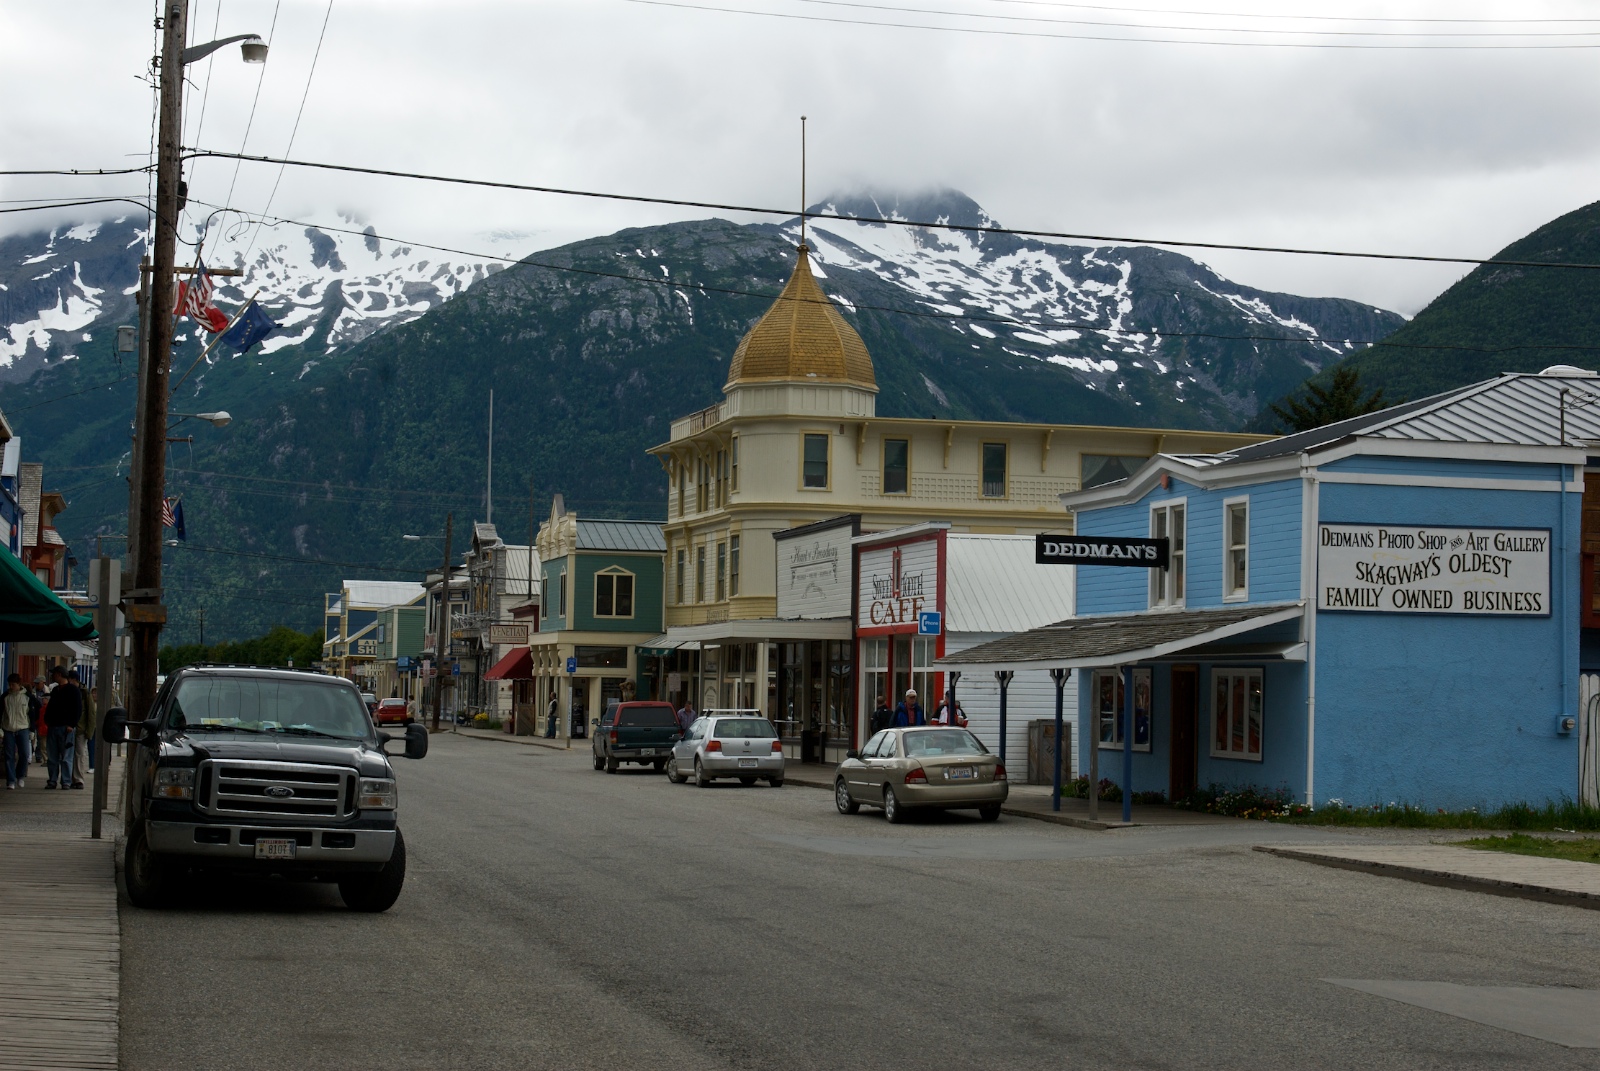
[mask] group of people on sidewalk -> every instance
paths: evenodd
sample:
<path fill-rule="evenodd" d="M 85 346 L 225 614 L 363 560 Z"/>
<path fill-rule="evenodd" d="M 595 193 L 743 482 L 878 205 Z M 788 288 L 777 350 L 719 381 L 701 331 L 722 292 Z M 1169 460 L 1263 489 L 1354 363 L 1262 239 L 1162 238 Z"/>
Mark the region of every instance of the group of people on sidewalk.
<path fill-rule="evenodd" d="M 2 735 L 7 790 L 23 789 L 29 765 L 40 760 L 47 766 L 45 789 L 84 789 L 84 774 L 93 771 L 96 715 L 92 694 L 81 686 L 78 672 L 57 665 L 52 671 L 52 685 L 47 689 L 41 680 L 31 692 L 16 673 L 10 674 L 0 711 L 0 731 Z"/>
<path fill-rule="evenodd" d="M 918 701 L 918 693 L 913 689 L 908 689 L 902 701 L 891 711 L 887 705 L 884 697 L 880 695 L 869 723 L 871 734 L 888 728 L 911 727 L 927 725 L 954 725 L 966 728 L 968 720 L 958 700 L 952 705 L 948 697 L 942 699 L 932 718 L 928 718 Z"/>

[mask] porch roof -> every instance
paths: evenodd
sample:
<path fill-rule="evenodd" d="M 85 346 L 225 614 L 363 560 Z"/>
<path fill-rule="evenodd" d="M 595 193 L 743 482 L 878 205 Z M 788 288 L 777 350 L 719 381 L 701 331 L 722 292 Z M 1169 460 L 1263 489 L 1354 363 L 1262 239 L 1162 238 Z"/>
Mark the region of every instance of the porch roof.
<path fill-rule="evenodd" d="M 1302 616 L 1303 602 L 1170 611 L 1165 610 L 1075 618 L 987 642 L 935 660 L 934 667 L 967 672 L 1103 667 L 1166 659 L 1183 651 L 1193 656 L 1294 658 L 1301 644 L 1272 644 L 1222 645 L 1222 641 Z"/>

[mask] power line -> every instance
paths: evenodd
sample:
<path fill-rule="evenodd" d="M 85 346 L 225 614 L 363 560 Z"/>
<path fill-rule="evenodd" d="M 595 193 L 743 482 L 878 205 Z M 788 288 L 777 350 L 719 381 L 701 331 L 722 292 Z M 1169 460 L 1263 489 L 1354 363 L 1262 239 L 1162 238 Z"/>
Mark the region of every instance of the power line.
<path fill-rule="evenodd" d="M 1144 237 L 1116 236 L 970 224 L 863 216 L 846 216 L 825 212 L 807 212 L 805 218 L 889 225 L 911 228 L 1089 242 L 1108 245 L 1142 245 L 1449 264 L 1600 270 L 1600 264 L 1511 260 L 1321 249 Z M 339 164 L 187 149 L 183 158 L 214 157 L 269 164 L 284 164 L 330 171 L 597 199 L 786 217 L 795 217 L 794 209 L 732 204 L 532 185 Z"/>
<path fill-rule="evenodd" d="M 1066 2 L 1062 0 L 987 0 L 985 2 L 1049 8 L 1107 11 L 1121 13 L 1155 14 L 1242 19 L 1415 24 L 1469 24 L 1500 25 L 1547 24 L 1589 24 L 1600 22 L 1597 18 L 1450 18 L 1426 17 L 1306 15 L 1300 14 L 1272 14 L 1257 12 L 1225 12 L 1182 9 L 1148 8 Z"/>
<path fill-rule="evenodd" d="M 1305 29 L 1177 25 L 1143 22 L 1120 22 L 969 12 L 865 2 L 861 0 L 791 0 L 791 2 L 831 7 L 1011 22 L 1190 32 L 1290 36 L 1382 37 L 1390 38 L 1444 37 L 1496 38 L 1521 37 L 1593 37 L 1600 34 L 1597 30 L 1551 31 L 1405 31 L 1345 29 L 1313 30 Z"/>
<path fill-rule="evenodd" d="M 148 203 L 125 197 L 103 197 L 70 200 L 51 203 L 37 203 L 18 207 L 0 208 L 0 213 L 13 213 L 50 210 L 59 208 L 76 207 L 108 203 L 128 203 L 149 212 L 150 208 Z"/>
<path fill-rule="evenodd" d="M 1154 44 L 1249 48 L 1283 48 L 1381 51 L 1404 51 L 1582 50 L 1600 48 L 1600 42 L 1571 43 L 1437 44 L 1409 43 L 1380 44 L 1365 42 L 1211 40 L 1188 38 L 1141 37 L 981 28 L 803 14 L 727 7 L 706 3 L 691 3 L 684 0 L 623 0 L 629 3 L 655 7 L 841 25 L 920 30 L 930 32 L 1021 38 L 1073 40 L 1133 44 Z M 1204 32 L 1240 32 L 1244 31 L 1213 28 Z"/>
<path fill-rule="evenodd" d="M 28 411 L 42 406 L 47 405 L 121 383 L 136 377 L 130 375 L 121 377 L 65 394 L 55 395 L 42 401 L 25 406 L 17 407 L 9 411 L 13 414 Z"/>
<path fill-rule="evenodd" d="M 254 552 L 232 550 L 224 548 L 202 546 L 179 541 L 176 547 L 193 551 L 239 557 L 269 560 L 328 567 L 375 570 L 384 572 L 413 574 L 421 571 L 422 567 L 405 568 L 381 563 L 356 563 Z"/>
<path fill-rule="evenodd" d="M 297 112 L 285 152 L 286 157 L 291 153 L 309 93 L 331 14 L 334 0 L 328 0 L 328 4 L 311 63 L 299 108 Z M 281 166 L 262 213 L 263 217 L 269 212 L 285 170 L 285 166 Z M 247 262 L 259 235 L 260 227 L 259 222 L 245 251 L 244 258 Z"/>
<path fill-rule="evenodd" d="M 258 82 L 252 100 L 251 108 L 241 140 L 241 154 L 247 144 L 259 100 L 267 65 L 263 64 L 258 74 Z M 275 28 L 282 0 L 277 0 L 274 5 L 273 14 L 265 44 L 270 48 L 275 32 Z M 237 163 L 230 182 L 228 193 L 224 200 L 231 204 L 241 165 Z"/>

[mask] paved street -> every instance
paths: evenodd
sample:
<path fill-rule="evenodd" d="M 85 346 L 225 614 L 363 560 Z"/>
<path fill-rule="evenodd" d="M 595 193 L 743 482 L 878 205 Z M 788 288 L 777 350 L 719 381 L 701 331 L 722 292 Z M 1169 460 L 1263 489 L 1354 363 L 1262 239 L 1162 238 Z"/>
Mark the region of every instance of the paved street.
<path fill-rule="evenodd" d="M 1318 834 L 1261 824 L 1091 832 L 1009 817 L 990 827 L 962 815 L 890 828 L 875 811 L 845 819 L 818 789 L 671 786 L 656 773 L 598 774 L 575 752 L 442 736 L 425 762 L 399 764 L 411 876 L 399 905 L 381 917 L 347 913 L 331 887 L 214 882 L 162 913 L 123 907 L 122 1066 L 129 1071 L 222 1068 L 1061 1068 L 1430 1068 L 1593 1067 L 1594 1049 L 1569 1048 L 1324 979 L 1600 988 L 1600 912 L 1417 885 L 1251 852 L 1254 842 L 1317 840 Z"/>

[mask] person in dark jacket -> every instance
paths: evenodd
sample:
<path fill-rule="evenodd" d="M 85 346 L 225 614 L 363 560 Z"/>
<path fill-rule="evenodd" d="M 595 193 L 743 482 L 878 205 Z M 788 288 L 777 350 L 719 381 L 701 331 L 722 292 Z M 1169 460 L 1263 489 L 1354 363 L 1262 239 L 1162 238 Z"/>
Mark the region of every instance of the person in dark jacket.
<path fill-rule="evenodd" d="M 913 689 L 908 689 L 903 700 L 898 704 L 892 720 L 892 727 L 905 727 L 922 726 L 926 724 L 926 719 L 923 709 L 917 701 L 917 692 Z"/>
<path fill-rule="evenodd" d="M 876 701 L 876 707 L 869 718 L 869 729 L 871 734 L 875 734 L 889 727 L 894 713 L 888 707 L 884 696 L 880 695 Z"/>
<path fill-rule="evenodd" d="M 62 666 L 56 666 L 52 672 L 55 684 L 45 711 L 45 721 L 47 729 L 47 776 L 46 789 L 69 788 L 73 779 L 74 735 L 83 714 L 83 696 Z"/>

